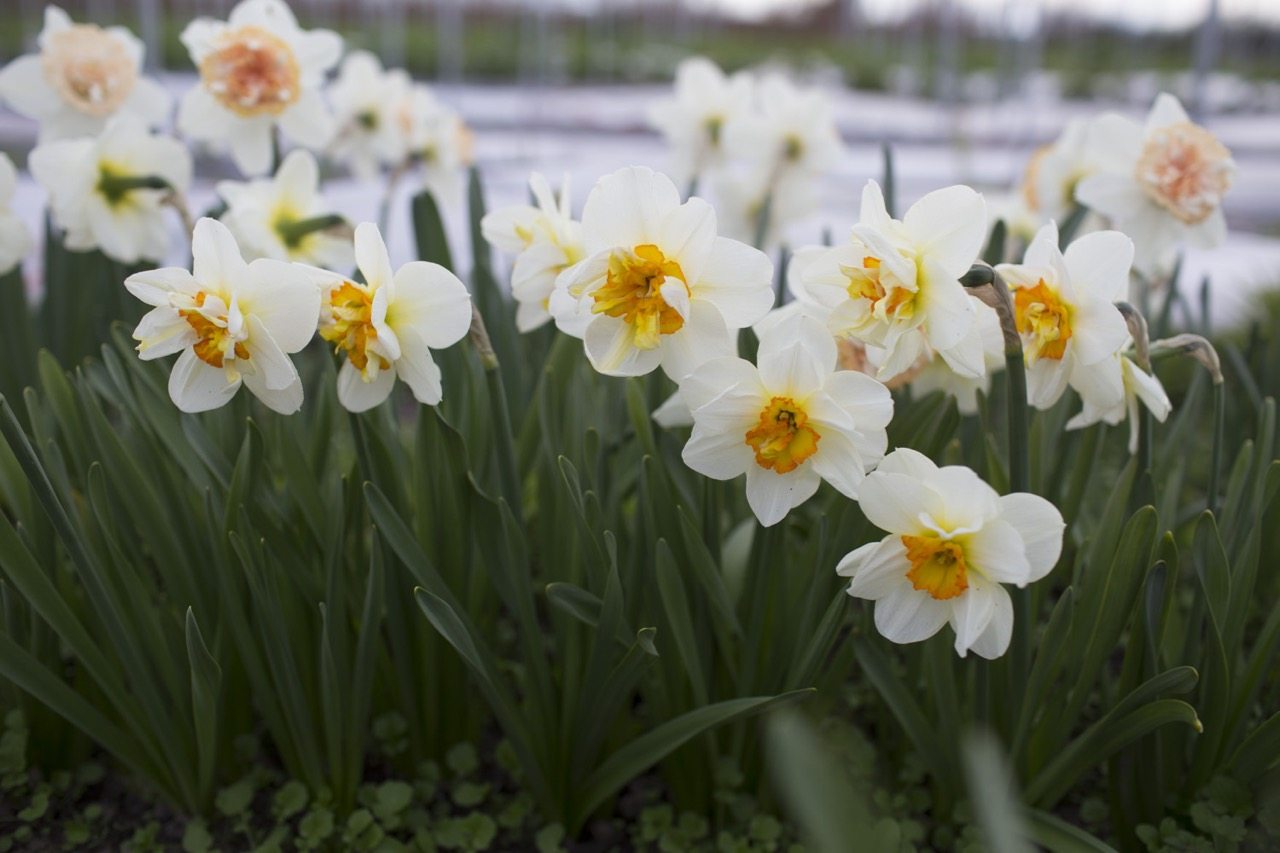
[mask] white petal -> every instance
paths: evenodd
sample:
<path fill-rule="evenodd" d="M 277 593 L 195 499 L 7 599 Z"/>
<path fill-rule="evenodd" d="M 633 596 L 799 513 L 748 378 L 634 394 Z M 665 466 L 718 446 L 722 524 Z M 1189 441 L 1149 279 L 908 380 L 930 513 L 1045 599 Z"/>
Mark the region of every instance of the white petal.
<path fill-rule="evenodd" d="M 1073 336 L 1070 343 L 1075 359 L 1084 365 L 1092 365 L 1114 356 L 1129 340 L 1128 327 L 1120 311 L 1110 301 L 1094 298 L 1085 298 L 1078 302 L 1072 321 Z"/>
<path fill-rule="evenodd" d="M 370 222 L 362 222 L 355 228 L 354 243 L 356 262 L 365 280 L 370 286 L 379 287 L 389 286 L 393 280 L 392 269 L 386 245 L 376 225 Z"/>
<path fill-rule="evenodd" d="M 988 582 L 981 578 L 970 574 L 968 590 L 953 599 L 949 621 L 955 633 L 955 652 L 963 658 L 968 650 L 981 634 L 986 630 L 994 616 L 999 586 Z"/>
<path fill-rule="evenodd" d="M 248 273 L 237 295 L 242 310 L 260 321 L 278 346 L 286 353 L 295 353 L 304 348 L 315 334 L 320 308 L 320 293 L 307 273 L 297 265 L 270 259 L 258 259 L 249 264 Z"/>
<path fill-rule="evenodd" d="M 850 577 L 851 581 L 847 591 L 850 596 L 871 600 L 877 600 L 886 596 L 909 582 L 905 576 L 910 567 L 900 536 L 888 536 L 881 540 L 864 545 L 844 557 L 837 566 L 837 573 L 842 576 Z"/>
<path fill-rule="evenodd" d="M 1012 603 L 1008 592 L 1002 587 L 995 585 L 990 593 L 995 607 L 986 628 L 970 645 L 969 649 L 985 659 L 996 659 L 1004 654 L 1010 643 L 1014 617 Z"/>
<path fill-rule="evenodd" d="M 169 267 L 135 273 L 127 278 L 124 283 L 127 290 L 135 297 L 148 305 L 157 306 L 169 305 L 170 294 L 179 294 L 193 296 L 199 291 L 200 286 L 189 271 L 182 268 Z"/>
<path fill-rule="evenodd" d="M 183 412 L 194 413 L 216 409 L 226 404 L 234 396 L 240 385 L 240 380 L 228 381 L 225 370 L 207 364 L 196 356 L 193 350 L 187 349 L 179 356 L 170 375 L 168 386 L 170 396 L 175 405 Z"/>
<path fill-rule="evenodd" d="M 1085 290 L 1109 302 L 1125 299 L 1128 293 L 1129 275 L 1134 253 L 1134 246 L 1129 237 L 1117 231 L 1098 231 L 1083 236 L 1075 240 L 1064 252 L 1064 260 L 1073 289 L 1078 293 Z"/>
<path fill-rule="evenodd" d="M 679 382 L 710 360 L 733 356 L 736 352 L 736 337 L 730 334 L 716 308 L 705 302 L 694 302 L 690 307 L 690 314 L 682 328 L 673 334 L 663 336 L 660 347 L 662 369 L 672 380 Z"/>
<path fill-rule="evenodd" d="M 1166 92 L 1162 92 L 1157 96 L 1149 113 L 1144 128 L 1144 133 L 1148 135 L 1157 130 L 1175 124 L 1186 123 L 1190 120 L 1185 110 L 1176 97 Z"/>
<path fill-rule="evenodd" d="M 394 386 L 397 371 L 393 369 L 379 370 L 373 381 L 365 381 L 361 372 L 348 360 L 342 366 L 339 372 L 337 383 L 337 393 L 339 401 L 349 412 L 363 412 L 375 407 L 388 398 Z"/>
<path fill-rule="evenodd" d="M 1075 194 L 1077 201 L 1090 209 L 1119 223 L 1138 215 L 1150 206 L 1150 201 L 1131 175 L 1106 172 L 1087 176 L 1076 185 Z"/>
<path fill-rule="evenodd" d="M 997 519 L 984 524 L 981 529 L 965 538 L 965 555 L 976 572 L 998 583 L 1012 583 L 1022 587 L 1029 582 L 1031 570 L 1023 538 L 1011 524 L 1003 520 Z"/>
<path fill-rule="evenodd" d="M 709 260 L 716 237 L 716 215 L 711 205 L 701 198 L 693 198 L 669 212 L 660 220 L 656 243 L 666 257 L 679 263 L 689 285 L 699 281 Z"/>
<path fill-rule="evenodd" d="M 660 426 L 665 429 L 673 429 L 692 426 L 694 422 L 692 413 L 678 390 L 668 397 L 651 415 L 652 419 Z"/>
<path fill-rule="evenodd" d="M 866 470 L 875 460 L 865 462 L 853 439 L 853 433 L 831 428 L 824 424 L 817 424 L 820 437 L 817 450 L 808 461 L 819 476 L 847 497 L 855 500 L 858 496 L 858 489 L 866 474 Z"/>
<path fill-rule="evenodd" d="M 328 142 L 334 131 L 334 119 L 318 92 L 304 90 L 296 102 L 279 116 L 279 125 L 284 134 L 295 143 L 311 148 L 321 148 Z"/>
<path fill-rule="evenodd" d="M 642 350 L 635 346 L 632 326 L 621 319 L 598 315 L 587 327 L 584 337 L 585 348 L 588 358 L 596 370 L 607 375 L 618 376 L 643 376 L 658 367 L 662 359 L 662 346 Z"/>
<path fill-rule="evenodd" d="M 455 275 L 439 264 L 417 261 L 405 264 L 394 274 L 395 296 L 388 309 L 388 324 L 399 333 L 402 328 L 413 327 L 431 349 L 443 349 L 456 343 L 468 334 L 472 320 L 472 308 L 471 297 L 465 286 Z"/>
<path fill-rule="evenodd" d="M 1049 409 L 1061 398 L 1067 387 L 1074 361 L 1069 350 L 1061 360 L 1041 359 L 1026 367 L 1029 404 L 1042 411 Z"/>
<path fill-rule="evenodd" d="M 903 447 L 896 449 L 885 457 L 876 470 L 880 473 L 902 474 L 922 482 L 931 479 L 940 468 L 928 457 L 918 451 L 910 448 Z"/>
<path fill-rule="evenodd" d="M 774 272 L 772 263 L 764 253 L 743 243 L 723 237 L 717 237 L 712 244 L 710 255 L 694 288 L 695 299 L 708 300 L 718 309 L 730 328 L 737 329 L 752 325 L 764 317 L 774 302 L 772 282 Z"/>
<path fill-rule="evenodd" d="M 936 634 L 948 620 L 951 608 L 947 602 L 936 600 L 926 592 L 916 590 L 908 585 L 902 585 L 877 601 L 874 610 L 874 619 L 877 630 L 890 641 L 905 644 L 924 640 Z"/>
<path fill-rule="evenodd" d="M 272 122 L 259 119 L 244 120 L 234 117 L 228 124 L 226 138 L 231 150 L 232 158 L 242 173 L 249 176 L 265 175 L 271 169 L 273 154 Z"/>
<path fill-rule="evenodd" d="M 59 110 L 62 98 L 50 87 L 45 77 L 41 57 L 37 55 L 19 56 L 0 70 L 0 98 L 14 111 L 29 118 L 39 120 Z"/>
<path fill-rule="evenodd" d="M 904 474 L 884 472 L 884 462 L 888 462 L 896 454 L 891 454 L 882 463 L 880 469 L 866 477 L 858 487 L 859 504 L 864 514 L 871 523 L 882 530 L 896 534 L 917 534 L 922 528 L 919 518 L 921 513 L 937 507 L 938 501 L 935 495 L 920 481 Z"/>
<path fill-rule="evenodd" d="M 286 415 L 292 414 L 300 410 L 304 399 L 304 393 L 301 379 L 295 372 L 292 381 L 281 388 L 267 388 L 260 373 L 245 373 L 243 379 L 245 386 L 267 407 L 278 413 Z"/>
<path fill-rule="evenodd" d="M 409 328 L 399 331 L 399 339 L 401 354 L 394 366 L 395 372 L 410 388 L 418 401 L 426 405 L 437 405 L 442 398 L 442 375 L 425 340 L 418 334 L 416 329 Z"/>
<path fill-rule="evenodd" d="M 1015 529 L 1023 541 L 1029 566 L 1028 582 L 1033 582 L 1044 577 L 1053 569 L 1060 555 L 1065 524 L 1060 513 L 1054 505 L 1042 497 L 1026 493 L 1015 493 L 1003 496 L 999 500 L 1001 518 Z"/>
<path fill-rule="evenodd" d="M 924 302 L 925 333 L 931 345 L 936 349 L 948 349 L 956 346 L 973 331 L 976 323 L 976 311 L 971 298 L 957 278 L 931 257 L 926 257 L 922 266 L 921 296 Z"/>
<path fill-rule="evenodd" d="M 679 192 L 669 178 L 644 167 L 628 167 L 600 179 L 585 203 L 582 219 L 584 239 L 590 252 L 617 247 L 633 248 L 637 245 L 655 242 L 660 236 L 662 224 L 668 213 L 680 206 Z"/>
<path fill-rule="evenodd" d="M 1171 411 L 1171 403 L 1159 379 L 1153 374 L 1145 372 L 1129 359 L 1124 357 L 1122 366 L 1125 372 L 1125 382 L 1136 396 L 1151 412 L 1157 421 L 1164 422 Z"/>
<path fill-rule="evenodd" d="M 822 479 L 809 465 L 803 465 L 785 474 L 778 474 L 771 469 L 764 468 L 754 462 L 748 466 L 746 473 L 746 494 L 748 503 L 762 526 L 768 527 L 781 521 L 791 509 L 803 503 L 817 491 Z"/>
<path fill-rule="evenodd" d="M 757 403 L 756 409 L 760 409 L 767 398 L 760 383 L 757 369 L 749 361 L 733 356 L 710 359 L 683 377 L 680 383 L 679 393 L 691 411 L 697 411 L 712 401 L 738 391 Z"/>
<path fill-rule="evenodd" d="M 987 223 L 985 203 L 981 195 L 967 186 L 957 185 L 931 192 L 910 207 L 903 219 L 903 224 L 914 242 L 918 252 L 936 263 L 949 277 L 957 279 L 966 272 L 977 258 L 987 234 Z"/>
<path fill-rule="evenodd" d="M 690 468 L 704 476 L 717 480 L 729 480 L 742 474 L 752 467 L 756 467 L 752 450 L 745 442 L 745 429 L 740 432 L 729 432 L 696 424 L 693 432 L 682 451 L 682 459 Z"/>
<path fill-rule="evenodd" d="M 887 210 L 882 189 L 876 181 L 869 179 L 862 192 L 859 223 L 874 229 L 887 232 L 894 227 L 891 217 Z"/>
<path fill-rule="evenodd" d="M 249 269 L 232 234 L 224 224 L 207 216 L 199 220 L 194 227 L 192 244 L 193 264 L 193 273 L 195 280 L 206 287 L 235 289 L 249 277 Z"/>
<path fill-rule="evenodd" d="M 285 389 L 292 384 L 298 375 L 293 363 L 281 349 L 259 317 L 255 315 L 247 315 L 249 335 L 246 345 L 253 368 L 245 373 L 253 373 L 259 387 L 274 391 Z"/>
<path fill-rule="evenodd" d="M 160 306 L 144 315 L 133 333 L 133 338 L 139 342 L 138 348 L 139 358 L 145 361 L 156 359 L 180 352 L 195 343 L 198 338 L 192 326 L 178 315 L 175 310 L 166 306 Z"/>

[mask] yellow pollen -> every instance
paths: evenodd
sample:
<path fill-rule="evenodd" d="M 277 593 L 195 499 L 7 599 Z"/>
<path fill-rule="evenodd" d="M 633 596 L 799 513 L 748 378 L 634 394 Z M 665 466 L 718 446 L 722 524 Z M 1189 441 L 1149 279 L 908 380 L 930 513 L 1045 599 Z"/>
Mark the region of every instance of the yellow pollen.
<path fill-rule="evenodd" d="M 780 475 L 794 470 L 803 462 L 815 453 L 821 437 L 819 433 L 807 424 L 808 416 L 802 407 L 789 397 L 775 396 L 761 412 L 757 425 L 745 433 L 745 441 L 754 450 L 756 463 L 764 468 L 773 470 Z"/>
<path fill-rule="evenodd" d="M 879 315 L 881 307 L 885 316 L 909 318 L 913 315 L 915 293 L 903 287 L 893 287 L 886 289 L 881 277 L 882 260 L 873 256 L 867 256 L 863 258 L 861 267 L 852 267 L 842 266 L 842 271 L 849 279 L 847 291 L 851 299 L 865 298 L 870 302 L 872 311 Z"/>
<path fill-rule="evenodd" d="M 926 592 L 936 600 L 951 599 L 964 593 L 968 587 L 967 576 L 968 572 L 963 548 L 956 542 L 933 537 L 902 535 L 901 539 L 906 549 L 906 554 L 911 566 L 906 575 L 915 589 Z"/>
<path fill-rule="evenodd" d="M 1155 131 L 1145 145 L 1135 168 L 1135 179 L 1146 194 L 1184 223 L 1193 225 L 1204 221 L 1217 209 L 1234 177 L 1234 166 L 1229 150 L 1208 130 L 1189 122 L 1181 122 Z"/>
<path fill-rule="evenodd" d="M 1016 289 L 1014 294 L 1015 322 L 1018 333 L 1031 339 L 1027 345 L 1027 359 L 1031 363 L 1040 358 L 1059 360 L 1063 358 L 1067 344 L 1073 335 L 1071 320 L 1071 309 L 1041 278 L 1035 287 Z"/>
<path fill-rule="evenodd" d="M 682 328 L 685 319 L 667 303 L 659 291 L 668 278 L 675 278 L 688 290 L 683 271 L 677 262 L 667 259 L 657 246 L 643 243 L 630 252 L 616 252 L 610 257 L 606 283 L 594 292 L 592 312 L 622 319 L 633 327 L 635 345 L 641 349 L 652 349 L 660 343 L 661 336 L 675 333 Z"/>
<path fill-rule="evenodd" d="M 138 76 L 136 64 L 121 41 L 95 25 L 75 25 L 51 35 L 41 53 L 41 63 L 45 79 L 63 98 L 85 114 L 101 118 L 115 112 L 132 91 Z"/>
<path fill-rule="evenodd" d="M 219 46 L 200 62 L 200 73 L 205 86 L 225 107 L 242 116 L 277 115 L 298 99 L 301 90 L 300 69 L 293 50 L 285 41 L 261 27 L 249 25 L 223 35 Z"/>
<path fill-rule="evenodd" d="M 344 281 L 342 285 L 333 290 L 329 298 L 332 320 L 322 325 L 318 332 L 324 340 L 335 344 L 335 352 L 345 352 L 352 365 L 363 373 L 369 362 L 368 346 L 377 339 L 377 333 L 372 321 L 373 294 L 368 289 L 350 281 Z M 391 366 L 384 357 L 374 354 L 380 368 L 384 371 Z"/>
<path fill-rule="evenodd" d="M 236 359 L 249 359 L 249 352 L 242 342 L 232 340 L 231 334 L 226 327 L 215 322 L 196 310 L 179 310 L 179 314 L 192 328 L 199 338 L 193 346 L 194 353 L 202 361 L 216 368 L 222 368 L 230 350 Z M 196 307 L 202 307 L 207 297 L 206 292 L 200 291 L 195 298 Z"/>

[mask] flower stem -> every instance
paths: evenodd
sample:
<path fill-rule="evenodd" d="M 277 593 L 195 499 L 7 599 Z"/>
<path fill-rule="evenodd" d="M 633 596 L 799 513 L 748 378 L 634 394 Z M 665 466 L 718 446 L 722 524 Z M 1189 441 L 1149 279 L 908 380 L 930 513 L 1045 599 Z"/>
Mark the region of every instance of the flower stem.
<path fill-rule="evenodd" d="M 522 493 L 516 460 L 515 443 L 507 397 L 498 359 L 494 350 L 483 319 L 478 309 L 472 304 L 472 321 L 469 338 L 479 357 L 484 368 L 493 424 L 495 447 L 501 492 L 517 520 L 523 521 Z"/>
<path fill-rule="evenodd" d="M 312 233 L 338 227 L 346 224 L 345 218 L 338 214 L 327 214 L 304 219 L 282 222 L 276 225 L 276 229 L 287 245 L 295 246 Z"/>

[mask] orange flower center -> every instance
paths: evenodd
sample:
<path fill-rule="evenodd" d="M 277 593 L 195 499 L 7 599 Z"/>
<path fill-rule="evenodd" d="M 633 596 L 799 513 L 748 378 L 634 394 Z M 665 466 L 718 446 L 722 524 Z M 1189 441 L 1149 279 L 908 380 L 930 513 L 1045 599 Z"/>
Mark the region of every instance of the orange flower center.
<path fill-rule="evenodd" d="M 1024 337 L 1024 343 L 1029 363 L 1041 358 L 1060 360 L 1064 356 L 1066 346 L 1073 334 L 1071 322 L 1071 309 L 1041 278 L 1035 287 L 1016 289 L 1014 293 L 1015 321 L 1017 330 Z"/>
<path fill-rule="evenodd" d="M 1147 140 L 1135 170 L 1137 182 L 1146 194 L 1184 223 L 1196 224 L 1205 220 L 1218 208 L 1233 179 L 1234 167 L 1229 150 L 1208 130 L 1189 122 L 1182 122 L 1158 130 Z"/>
<path fill-rule="evenodd" d="M 775 396 L 761 412 L 757 425 L 745 433 L 745 441 L 754 451 L 757 464 L 764 468 L 773 470 L 780 475 L 794 470 L 815 452 L 821 435 L 807 424 L 808 414 L 792 398 Z"/>
<path fill-rule="evenodd" d="M 42 68 L 46 79 L 59 95 L 83 113 L 100 118 L 114 113 L 130 94 L 138 77 L 136 64 L 121 41 L 94 25 L 74 25 L 51 35 L 41 54 Z"/>
<path fill-rule="evenodd" d="M 344 281 L 342 285 L 332 290 L 329 299 L 330 319 L 321 326 L 319 333 L 324 340 L 335 344 L 335 352 L 345 352 L 353 365 L 363 373 L 369 364 L 370 356 L 368 348 L 377 338 L 377 332 L 372 321 L 372 311 L 373 295 L 368 289 L 350 281 Z M 390 368 L 390 363 L 380 355 L 374 354 L 380 369 L 384 370 Z"/>
<path fill-rule="evenodd" d="M 248 359 L 249 353 L 243 342 L 236 340 L 224 323 L 220 324 L 197 310 L 179 310 L 179 314 L 192 328 L 199 338 L 193 346 L 194 353 L 202 361 L 216 368 L 222 368 L 227 358 Z M 196 308 L 203 307 L 207 297 L 206 292 L 200 291 L 195 298 Z"/>
<path fill-rule="evenodd" d="M 201 77 L 208 90 L 228 109 L 242 116 L 277 115 L 298 98 L 301 90 L 300 69 L 293 50 L 285 41 L 261 27 L 245 26 L 224 35 L 218 48 L 206 56 L 200 63 Z"/>
<path fill-rule="evenodd" d="M 915 292 L 890 284 L 887 288 L 881 277 L 882 260 L 873 256 L 867 256 L 863 258 L 861 267 L 843 266 L 842 270 L 849 280 L 847 291 L 851 299 L 867 299 L 870 303 L 872 312 L 880 316 L 896 316 L 909 319 L 913 314 Z"/>
<path fill-rule="evenodd" d="M 617 251 L 610 257 L 606 283 L 593 293 L 593 312 L 622 319 L 633 327 L 635 345 L 641 349 L 652 349 L 660 343 L 661 336 L 675 333 L 682 328 L 684 321 L 678 311 L 667 303 L 659 290 L 668 278 L 673 278 L 688 290 L 683 271 L 675 261 L 667 259 L 657 245 L 641 244 L 631 252 Z"/>
<path fill-rule="evenodd" d="M 966 562 L 963 548 L 956 542 L 933 537 L 902 535 L 901 539 L 906 549 L 906 554 L 911 566 L 906 575 L 915 589 L 926 592 L 936 600 L 951 599 L 965 592 L 968 587 Z"/>

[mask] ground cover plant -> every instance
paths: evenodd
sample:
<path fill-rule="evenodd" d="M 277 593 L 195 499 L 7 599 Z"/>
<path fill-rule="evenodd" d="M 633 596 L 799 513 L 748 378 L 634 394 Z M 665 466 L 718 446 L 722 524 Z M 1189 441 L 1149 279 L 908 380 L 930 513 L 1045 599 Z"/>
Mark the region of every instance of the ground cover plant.
<path fill-rule="evenodd" d="M 1229 151 L 1164 94 L 1143 125 L 1107 112 L 1070 128 L 1031 164 L 1021 211 L 993 216 L 980 192 L 956 185 L 899 206 L 891 163 L 862 189 L 860 219 L 821 245 L 795 245 L 789 231 L 842 146 L 823 95 L 776 76 L 733 75 L 694 59 L 651 117 L 673 144 L 672 178 L 639 165 L 605 176 L 580 199 L 534 174 L 528 205 L 486 210 L 482 167 L 468 164 L 466 127 L 431 91 L 323 31 L 305 29 L 279 0 L 244 0 L 225 21 L 194 20 L 182 37 L 200 76 L 177 106 L 176 133 L 229 154 L 246 179 L 219 184 L 220 207 L 193 218 L 189 148 L 168 132 L 164 91 L 148 90 L 133 37 L 49 13 L 39 51 L 0 70 L 0 96 L 42 124 L 27 168 L 50 196 L 37 300 L 22 277 L 31 242 L 20 220 L 0 211 L 3 370 L 0 374 L 0 849 L 289 850 L 1267 849 L 1280 831 L 1276 413 L 1280 316 L 1265 305 L 1243 333 L 1215 334 L 1206 295 L 1176 288 L 1179 252 L 1224 238 L 1220 203 L 1234 176 Z M 352 223 L 324 200 L 318 155 L 370 180 L 422 182 L 411 208 L 417 260 L 392 265 L 379 222 Z M 450 215 L 468 224 L 465 248 L 445 236 Z M 174 266 L 167 236 L 176 224 L 188 240 Z M 1 160 L 0 204 L 15 172 Z"/>

